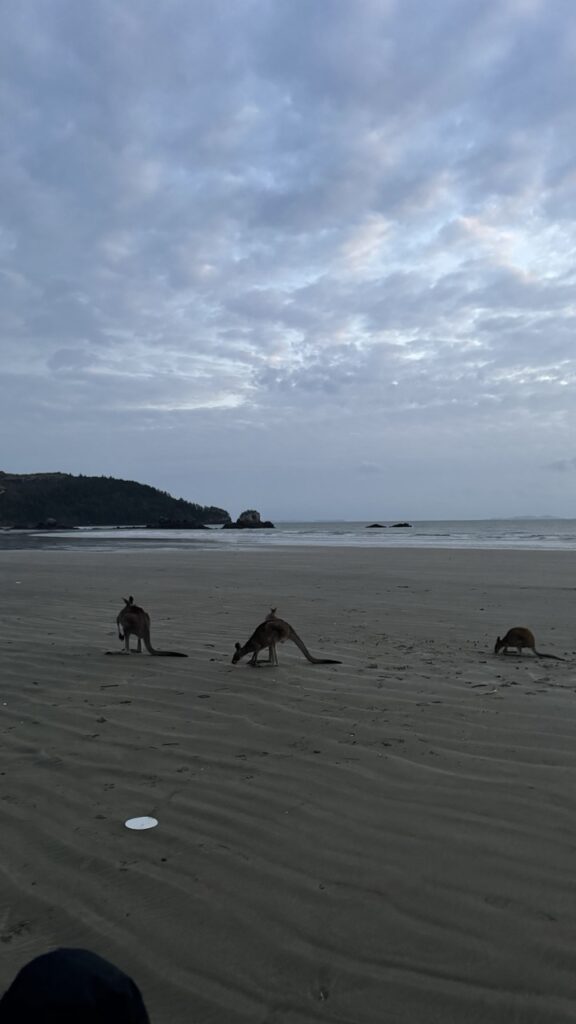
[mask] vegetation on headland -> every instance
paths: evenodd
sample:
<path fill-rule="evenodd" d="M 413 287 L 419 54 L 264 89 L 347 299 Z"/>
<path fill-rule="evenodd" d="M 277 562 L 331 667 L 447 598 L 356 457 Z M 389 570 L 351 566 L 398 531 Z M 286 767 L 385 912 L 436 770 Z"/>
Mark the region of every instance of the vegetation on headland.
<path fill-rule="evenodd" d="M 145 484 L 103 476 L 88 476 L 59 473 L 11 474 L 0 471 L 0 526 L 19 528 L 58 527 L 122 525 L 126 526 L 155 525 L 177 521 L 180 527 L 199 528 L 206 525 L 221 525 L 231 522 L 229 512 L 219 508 L 204 506 L 173 497 L 165 492 Z"/>

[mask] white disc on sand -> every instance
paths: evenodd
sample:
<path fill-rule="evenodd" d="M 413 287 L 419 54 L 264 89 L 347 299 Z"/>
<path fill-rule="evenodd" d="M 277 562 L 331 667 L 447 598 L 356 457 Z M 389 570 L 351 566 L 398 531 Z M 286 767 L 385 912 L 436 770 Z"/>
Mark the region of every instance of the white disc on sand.
<path fill-rule="evenodd" d="M 129 819 L 125 823 L 126 827 L 133 830 L 143 830 L 155 827 L 158 825 L 158 820 L 153 817 L 147 816 L 138 817 Z"/>

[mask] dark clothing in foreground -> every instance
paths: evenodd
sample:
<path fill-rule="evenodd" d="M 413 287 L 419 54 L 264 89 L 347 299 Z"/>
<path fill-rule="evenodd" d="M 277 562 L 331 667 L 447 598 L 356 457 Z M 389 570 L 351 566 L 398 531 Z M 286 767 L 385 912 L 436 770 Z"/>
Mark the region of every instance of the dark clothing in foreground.
<path fill-rule="evenodd" d="M 92 952 L 81 949 L 59 949 L 38 957 L 23 967 L 0 1001 L 0 1024 L 151 1024 L 140 993 L 134 982 L 117 967 Z"/>

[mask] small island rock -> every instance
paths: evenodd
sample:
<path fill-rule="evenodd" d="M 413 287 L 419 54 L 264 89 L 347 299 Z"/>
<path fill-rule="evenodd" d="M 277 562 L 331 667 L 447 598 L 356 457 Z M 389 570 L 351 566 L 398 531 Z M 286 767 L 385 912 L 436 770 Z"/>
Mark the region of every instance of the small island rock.
<path fill-rule="evenodd" d="M 262 521 L 259 511 L 253 510 L 247 510 L 242 512 L 236 521 L 224 524 L 223 529 L 257 529 L 265 528 L 267 529 L 274 528 L 274 524 L 270 521 Z"/>
<path fill-rule="evenodd" d="M 71 526 L 60 522 L 52 517 L 49 517 L 44 520 L 36 523 L 35 529 L 39 531 L 64 531 L 75 528 Z"/>

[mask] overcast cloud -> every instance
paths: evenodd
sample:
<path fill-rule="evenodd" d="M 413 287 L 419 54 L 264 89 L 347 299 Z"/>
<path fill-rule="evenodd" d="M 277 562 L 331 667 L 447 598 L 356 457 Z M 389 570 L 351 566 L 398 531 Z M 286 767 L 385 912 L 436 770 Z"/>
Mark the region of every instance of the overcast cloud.
<path fill-rule="evenodd" d="M 52 470 L 115 475 L 157 485 L 177 495 L 237 512 L 253 506 L 272 518 L 451 518 L 543 513 L 576 516 L 576 9 L 570 0 L 130 0 L 22 0 L 5 6 L 0 19 L 0 347 L 0 468 L 14 472 Z"/>

